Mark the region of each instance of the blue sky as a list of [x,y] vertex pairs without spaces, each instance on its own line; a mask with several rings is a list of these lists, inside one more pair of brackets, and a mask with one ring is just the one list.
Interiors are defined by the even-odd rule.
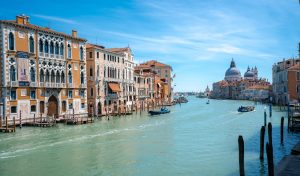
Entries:
[[235,59],[237,66],[243,74],[249,66],[258,66],[260,77],[265,77],[271,81],[272,75],[271,69],[273,64],[283,59],[298,56],[298,43],[300,39],[300,6],[297,0],[178,0],[93,0],[86,1],[76,0],[71,1],[63,0],[40,1],[36,0],[1,0],[0,19],[15,19],[16,14],[25,14],[30,16],[31,23],[43,26],[47,26],[55,30],[70,33],[72,29],[76,29],[79,36],[87,39],[92,43],[102,44],[107,47],[125,47],[129,45],[135,54],[135,58],[138,63],[151,59],[155,59],[171,65],[176,75],[174,82],[176,91],[196,91],[203,90],[208,84],[211,88],[212,83],[223,79],[226,70],[229,66],[231,58]]

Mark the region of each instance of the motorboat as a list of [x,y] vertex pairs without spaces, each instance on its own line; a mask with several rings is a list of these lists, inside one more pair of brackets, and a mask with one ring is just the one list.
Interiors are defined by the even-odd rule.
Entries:
[[163,114],[170,113],[170,110],[164,107],[162,108],[158,111],[155,111],[153,110],[147,112],[151,115],[158,115]]
[[249,112],[254,110],[256,108],[253,106],[241,106],[238,108],[238,112]]

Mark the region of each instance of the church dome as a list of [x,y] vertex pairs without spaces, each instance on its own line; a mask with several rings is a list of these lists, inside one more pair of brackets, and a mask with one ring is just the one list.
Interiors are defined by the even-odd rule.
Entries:
[[248,68],[244,75],[245,78],[254,78],[255,77],[255,73],[251,70],[250,70],[249,66]]
[[241,78],[241,74],[238,68],[237,68],[235,63],[233,59],[232,60],[230,66],[230,68],[228,68],[225,74],[225,80],[228,81],[239,81]]

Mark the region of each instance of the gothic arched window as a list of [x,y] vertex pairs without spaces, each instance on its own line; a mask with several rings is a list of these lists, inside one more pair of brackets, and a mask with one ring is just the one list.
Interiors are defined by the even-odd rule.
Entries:
[[57,72],[56,77],[56,83],[60,83],[60,79],[61,77],[59,72]]
[[64,54],[64,45],[62,43],[60,46],[60,55],[63,56]]
[[65,83],[65,75],[63,71],[61,74],[61,83]]
[[84,55],[83,48],[84,47],[80,47],[80,60],[83,60]]
[[40,72],[40,82],[44,82],[44,71],[42,69]]
[[72,83],[72,72],[70,71],[69,70],[68,75],[69,83]]
[[48,41],[45,41],[45,53],[49,53],[49,45]]
[[69,43],[68,46],[68,58],[71,58],[71,47]]
[[51,82],[54,83],[55,81],[55,74],[53,70],[51,72]]
[[49,82],[50,78],[50,74],[48,70],[46,72],[46,80],[45,78],[46,82]]
[[9,50],[14,50],[14,35],[11,31],[9,34]]
[[59,53],[59,44],[57,42],[55,45],[55,54],[58,55]]
[[39,43],[39,52],[44,52],[44,47],[43,42],[40,38]]
[[81,72],[81,84],[84,84],[84,74],[85,73]]
[[35,69],[32,67],[30,70],[30,78],[31,82],[35,82],[35,77],[36,77],[35,73]]
[[29,40],[29,44],[30,50],[29,48],[30,53],[34,53],[34,40],[32,36],[30,36]]
[[10,81],[16,81],[16,70],[14,66],[10,66]]
[[52,41],[50,43],[50,54],[54,54],[54,45]]

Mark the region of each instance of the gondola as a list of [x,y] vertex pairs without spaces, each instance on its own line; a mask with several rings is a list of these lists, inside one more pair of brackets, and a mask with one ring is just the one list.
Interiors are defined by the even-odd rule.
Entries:
[[250,112],[254,110],[255,109],[254,106],[242,106],[238,108],[238,112]]

